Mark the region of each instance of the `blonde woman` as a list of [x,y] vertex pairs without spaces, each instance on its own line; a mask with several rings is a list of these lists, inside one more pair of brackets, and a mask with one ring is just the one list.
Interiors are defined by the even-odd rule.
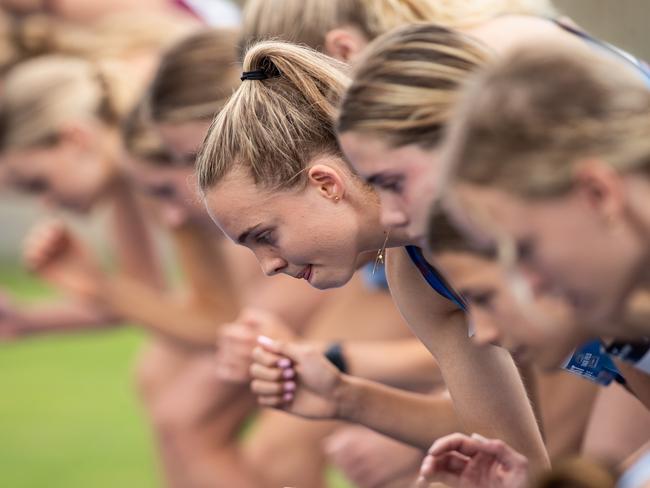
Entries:
[[[198,176],[211,216],[231,239],[252,249],[267,275],[284,274],[309,281],[313,287],[322,289],[344,285],[352,277],[362,252],[411,243],[400,230],[388,234],[380,222],[377,196],[344,162],[334,135],[335,106],[347,81],[340,64],[314,51],[284,43],[270,42],[256,45],[245,55],[243,83],[215,120],[198,161]],[[320,395],[300,390],[283,392],[272,378],[277,378],[277,353],[289,355],[302,381],[309,372],[301,369],[301,359],[314,353],[267,342],[267,350],[258,350],[254,387],[263,405],[279,407],[298,414],[315,417],[337,416],[354,420],[366,415],[366,423],[388,434],[423,447],[442,433],[430,418],[458,418],[466,429],[493,432],[528,451],[536,467],[545,465],[546,454],[522,384],[511,358],[498,348],[475,348],[469,339],[463,313],[455,302],[432,292],[406,254],[399,250],[389,254],[388,270],[393,296],[409,325],[436,357],[454,402],[454,408],[443,398],[434,403],[365,383],[361,384],[328,368],[319,381]],[[448,41],[459,43],[470,67],[481,62],[483,54],[452,34]],[[397,418],[385,414],[399,397],[402,414]],[[335,399],[359,389],[368,394],[343,399],[340,409]],[[481,415],[475,415],[475,405],[481,405]]]
[[[334,339],[345,342],[344,348],[358,352],[348,366],[354,373],[387,382],[398,383],[409,388],[427,386],[436,381],[435,364],[419,343],[409,338],[387,294],[379,289],[366,289],[358,276],[348,287],[332,293],[316,315],[308,318],[301,311],[313,300],[315,291],[306,284],[287,278],[264,278],[269,286],[249,287],[243,291],[246,304],[264,308],[264,314],[257,311],[243,313],[235,323],[222,329],[219,339],[220,347],[217,356],[217,373],[223,379],[242,384],[249,382],[250,353],[255,345],[255,339],[268,323],[279,322],[268,317],[270,311],[288,324],[289,333],[317,343],[324,351]],[[192,164],[214,113],[219,111],[226,101],[234,83],[239,84],[240,69],[232,60],[232,50],[235,45],[232,32],[206,30],[189,37],[172,48],[164,56],[147,97],[152,126],[170,152],[171,159],[154,164],[141,162],[131,167],[136,180],[144,190],[157,196],[161,208],[172,221],[193,220],[204,224],[210,219],[198,199],[192,197],[193,188],[188,183],[193,171]],[[323,482],[324,459],[319,442],[334,426],[299,421],[273,412],[267,412],[261,417],[243,451],[251,470],[270,464],[274,469],[263,468],[263,474],[269,484],[303,484],[316,487]],[[423,364],[434,370],[433,374],[400,374],[404,369],[421,371]],[[234,277],[239,280],[247,271],[241,267],[235,269]],[[215,64],[227,69],[214,70]],[[386,363],[388,356],[396,356]],[[375,341],[380,350],[374,350]],[[395,365],[393,370],[385,364]]]
[[[633,293],[644,289],[645,236],[644,197],[644,128],[647,91],[643,81],[637,74],[618,69],[604,59],[577,56],[574,61],[556,51],[545,55],[532,49],[510,56],[512,71],[499,64],[477,83],[490,88],[483,99],[473,89],[467,97],[471,102],[495,103],[505,90],[518,89],[527,102],[524,106],[503,105],[500,113],[521,127],[518,138],[531,142],[515,147],[506,139],[499,145],[493,131],[479,132],[476,128],[482,119],[473,113],[465,101],[461,121],[455,126],[450,159],[454,161],[454,193],[461,203],[454,206],[453,217],[475,215],[471,220],[464,220],[464,225],[476,230],[483,226],[492,241],[498,236],[499,247],[514,246],[512,259],[526,264],[539,286],[558,286],[590,334],[645,336],[648,330],[626,328]],[[548,77],[547,84],[533,84],[528,77],[515,78],[526,69],[531,73],[570,71],[571,75]],[[627,358],[643,370],[645,354],[642,340]],[[479,159],[470,149],[460,150],[460,136],[466,142],[478,142],[483,154]],[[483,225],[477,225],[477,212],[467,212],[469,201],[483,205]],[[557,231],[562,225],[573,228],[571,241]],[[516,226],[505,214],[526,214]],[[582,253],[581,239],[590,239],[589,253]],[[545,130],[544,151],[534,151],[544,138],[536,137]],[[631,383],[635,374],[631,368],[622,365]],[[542,114],[536,123],[527,126],[520,123]],[[544,101],[552,98],[558,103],[549,111]],[[631,350],[614,344],[611,351],[615,354],[624,350]],[[461,192],[461,188],[475,188],[477,192]],[[459,163],[461,157],[467,157],[467,162]],[[634,389],[640,394],[648,390]],[[563,252],[550,253],[553,248]]]

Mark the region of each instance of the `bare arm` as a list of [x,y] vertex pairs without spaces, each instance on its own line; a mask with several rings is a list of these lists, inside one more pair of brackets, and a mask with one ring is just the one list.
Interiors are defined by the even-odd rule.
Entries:
[[388,341],[346,342],[341,346],[348,366],[348,371],[350,375],[372,380],[384,384],[402,388],[413,388],[432,387],[442,383],[442,378],[436,362],[428,351],[417,338]]
[[252,389],[258,396],[258,402],[262,405],[281,409],[299,416],[315,419],[337,419],[358,423],[393,438],[425,450],[434,439],[458,430],[461,426],[456,417],[453,404],[448,396],[413,393],[382,385],[372,381],[342,374],[322,356],[316,348],[307,345],[262,339],[253,354],[254,362],[251,368]]
[[418,394],[390,387],[372,381],[345,375],[336,394],[338,408],[335,418],[360,424],[395,439],[421,449],[426,449],[433,440],[460,429],[461,425],[454,411],[453,403],[447,394]]
[[40,305],[36,307],[17,307],[6,303],[0,305],[0,340],[10,340],[19,338],[36,336],[44,334],[74,332],[90,330],[98,330],[113,327],[121,324],[118,319],[82,302],[62,302],[45,305]]
[[116,183],[111,195],[113,236],[113,243],[120,271],[129,277],[157,289],[162,289],[164,285],[163,275],[143,206],[129,183],[121,177]]
[[451,308],[451,304],[432,290],[415,267],[404,250],[397,249],[390,252],[387,267],[389,282],[395,302],[413,331],[437,360],[441,372],[454,403],[455,410],[465,432],[475,432],[489,438],[501,439],[530,459],[532,465],[541,467],[548,465],[548,458],[540,432],[523,384],[513,360],[505,350],[494,346],[478,347],[470,339],[464,314]]

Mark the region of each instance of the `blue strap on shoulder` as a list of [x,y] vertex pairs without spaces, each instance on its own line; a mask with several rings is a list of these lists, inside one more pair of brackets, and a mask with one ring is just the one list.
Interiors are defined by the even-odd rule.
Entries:
[[434,268],[425,258],[420,248],[416,246],[406,246],[406,250],[409,256],[420,272],[427,283],[440,295],[454,303],[463,311],[467,311],[467,305],[461,296],[448,284],[439,271]]
[[650,86],[650,65],[644,61],[639,59],[631,54],[611,44],[596,38],[584,31],[559,19],[551,19],[558,27],[574,35],[583,39],[589,43],[607,51],[616,57],[634,66],[645,79],[647,84]]

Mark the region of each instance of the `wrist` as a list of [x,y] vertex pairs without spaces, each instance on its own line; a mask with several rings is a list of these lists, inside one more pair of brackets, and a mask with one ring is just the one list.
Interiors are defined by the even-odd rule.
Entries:
[[333,397],[336,407],[335,419],[352,422],[356,422],[357,417],[357,413],[359,409],[360,391],[360,386],[357,378],[343,373],[339,373],[339,378],[338,385],[334,388]]

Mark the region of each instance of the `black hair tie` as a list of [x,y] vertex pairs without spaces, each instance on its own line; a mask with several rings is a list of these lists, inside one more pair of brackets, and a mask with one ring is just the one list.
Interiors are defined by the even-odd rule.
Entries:
[[264,80],[269,78],[269,75],[262,68],[257,70],[243,72],[240,78],[241,81],[250,80]]
[[274,64],[267,60],[262,63],[262,67],[256,70],[243,72],[240,78],[242,81],[249,80],[255,80],[259,81],[277,77],[281,76],[281,72],[279,70]]

